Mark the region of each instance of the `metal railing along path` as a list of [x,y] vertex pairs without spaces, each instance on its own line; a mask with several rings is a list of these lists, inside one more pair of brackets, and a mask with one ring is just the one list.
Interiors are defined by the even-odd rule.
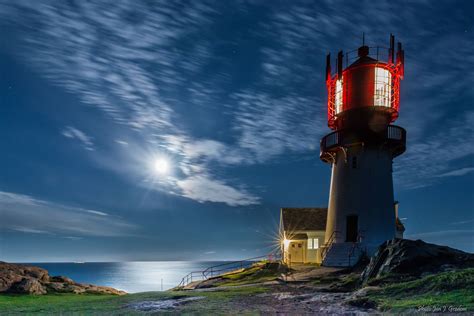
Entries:
[[201,271],[195,271],[191,272],[184,276],[178,286],[180,288],[184,287],[191,283],[195,281],[200,281],[205,280],[221,275],[235,271],[239,271],[242,269],[250,267],[254,264],[260,261],[267,260],[271,262],[279,259],[279,255],[271,253],[267,255],[249,258],[237,261],[227,262],[212,266],[209,267]]

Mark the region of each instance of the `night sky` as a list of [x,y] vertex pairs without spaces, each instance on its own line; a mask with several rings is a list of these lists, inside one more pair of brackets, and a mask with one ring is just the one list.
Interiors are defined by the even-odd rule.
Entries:
[[367,44],[388,46],[390,32],[404,44],[406,65],[402,88],[399,124],[408,131],[407,152],[394,160],[395,197],[400,203],[400,216],[406,225],[406,236],[474,252],[474,88],[473,1],[462,1],[222,1],[40,1],[0,0],[0,261],[48,261],[195,260],[235,259],[264,254],[273,248],[279,220],[279,208],[285,206],[327,206],[331,167],[319,160],[319,139],[329,131],[326,119],[325,55],[358,48],[364,31]]

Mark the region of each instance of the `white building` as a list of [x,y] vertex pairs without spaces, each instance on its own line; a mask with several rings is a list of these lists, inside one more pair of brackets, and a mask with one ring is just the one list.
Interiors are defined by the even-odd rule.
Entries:
[[299,263],[321,263],[321,249],[324,242],[327,217],[327,208],[282,208],[280,219],[280,234],[282,241],[282,258],[286,264]]
[[[361,240],[356,238],[346,242],[329,244],[326,242],[327,230],[327,220],[328,208],[281,208],[280,217],[280,231],[282,259],[287,264],[315,263],[330,266],[349,266],[355,264],[358,259],[361,250],[359,247]],[[393,210],[395,219],[395,238],[402,239],[405,228],[398,216],[398,202],[395,202]],[[350,237],[354,235],[354,220],[348,220],[346,223],[346,231],[342,232],[345,236]],[[326,255],[330,246],[333,252],[338,252],[340,256],[343,260],[336,262]]]

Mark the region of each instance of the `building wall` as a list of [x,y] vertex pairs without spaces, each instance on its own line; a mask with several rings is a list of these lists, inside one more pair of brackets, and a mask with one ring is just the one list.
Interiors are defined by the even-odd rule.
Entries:
[[[319,242],[319,248],[317,249],[307,249],[306,262],[311,263],[321,263],[321,248],[324,243],[325,235],[325,231],[316,231],[312,232],[307,232],[308,238],[318,238]],[[306,243],[306,248],[308,248],[308,246]]]
[[[298,231],[296,232],[291,232],[294,234],[298,234],[302,233],[307,234],[308,238],[318,238],[319,242],[319,249],[308,249],[308,240],[294,240],[293,242],[303,242],[303,263],[321,263],[321,248],[324,243],[325,231]],[[290,264],[290,258],[289,254],[292,246],[292,242],[291,240],[287,247],[283,246],[284,252],[283,259],[285,263]],[[288,235],[285,231],[285,236],[289,236]],[[294,257],[291,261],[295,262],[294,261]]]
[[[332,172],[326,233],[325,237],[327,242],[335,230],[337,232],[335,242],[346,242],[346,220],[348,215],[358,215],[358,229],[363,237],[361,242],[371,256],[381,243],[395,237],[395,219],[392,174],[392,158],[390,153],[384,149],[359,146],[350,148],[347,152],[347,163],[346,157],[342,152],[338,152],[336,160],[332,167]],[[356,157],[355,164],[353,164],[353,157]]]

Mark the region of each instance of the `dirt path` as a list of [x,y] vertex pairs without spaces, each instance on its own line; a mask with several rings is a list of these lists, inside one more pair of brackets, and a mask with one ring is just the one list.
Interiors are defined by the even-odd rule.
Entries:
[[286,285],[287,286],[272,286],[272,292],[257,295],[235,300],[231,302],[231,310],[242,313],[250,310],[254,310],[263,313],[283,313],[291,315],[296,314],[308,314],[306,313],[349,315],[369,315],[377,314],[377,311],[372,309],[365,309],[348,305],[344,302],[351,298],[352,293],[334,293],[315,291],[315,288]]
[[[304,284],[275,282],[268,282],[265,284],[257,284],[267,288],[269,292],[253,295],[244,295],[234,297],[219,306],[219,312],[225,314],[243,314],[251,312],[257,312],[265,314],[281,313],[290,315],[299,314],[324,314],[351,315],[369,315],[379,314],[376,310],[357,307],[346,304],[346,301],[352,297],[353,293],[348,292],[344,293],[337,293],[323,292],[324,286],[309,286]],[[139,311],[151,313],[170,312],[184,313],[189,312],[208,312],[205,305],[215,304],[212,297],[207,297],[201,296],[206,292],[232,291],[233,290],[251,287],[255,287],[255,284],[192,290],[186,293],[193,293],[193,296],[184,298],[171,298],[164,300],[134,302],[126,307]]]

